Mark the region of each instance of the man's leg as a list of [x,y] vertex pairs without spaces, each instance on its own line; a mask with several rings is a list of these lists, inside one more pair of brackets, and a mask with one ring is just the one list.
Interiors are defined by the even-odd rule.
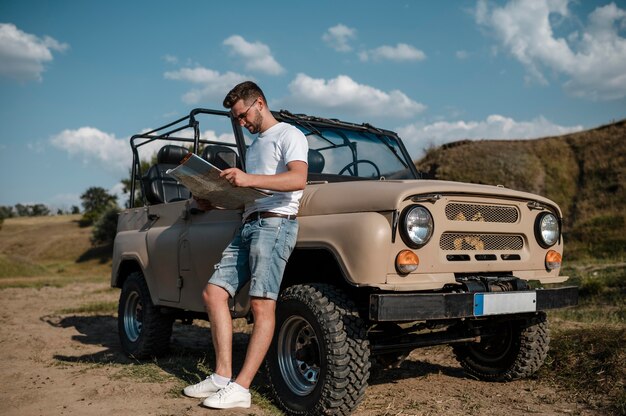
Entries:
[[197,383],[186,387],[183,392],[187,397],[201,398],[205,398],[214,394],[228,385],[232,377],[232,321],[228,307],[229,294],[226,290],[213,284],[207,284],[203,292],[203,298],[209,317],[211,324],[211,332],[216,358],[216,368],[212,375]]
[[274,334],[275,324],[276,300],[280,291],[280,287],[286,264],[286,260],[295,246],[298,226],[296,221],[279,218],[267,218],[254,223],[250,246],[250,267],[252,279],[250,290],[251,308],[254,319],[254,326],[248,347],[243,367],[236,379],[237,384],[248,388],[261,365],[271,343]]
[[202,295],[206,306],[211,326],[211,331],[213,344],[216,356],[216,364],[215,373],[223,377],[232,378],[232,320],[228,305],[229,293],[221,287],[208,283]]
[[246,357],[242,368],[236,379],[236,383],[245,388],[249,388],[253,379],[260,367],[271,343],[274,334],[276,302],[272,299],[258,298],[251,298],[251,307],[254,318],[254,326],[247,350]]

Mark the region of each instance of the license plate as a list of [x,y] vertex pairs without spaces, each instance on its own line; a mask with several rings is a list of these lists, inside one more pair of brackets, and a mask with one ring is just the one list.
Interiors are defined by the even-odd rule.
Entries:
[[478,316],[532,312],[536,311],[536,292],[509,292],[487,293],[478,293],[474,294],[474,316]]

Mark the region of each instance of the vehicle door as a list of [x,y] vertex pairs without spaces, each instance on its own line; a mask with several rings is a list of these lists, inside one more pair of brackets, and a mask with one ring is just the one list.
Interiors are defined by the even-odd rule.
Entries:
[[148,213],[149,223],[147,224],[146,241],[148,263],[146,267],[146,274],[156,282],[155,286],[159,300],[169,302],[180,302],[180,288],[181,284],[179,271],[178,250],[181,235],[185,232],[187,226],[184,220],[184,215],[188,201],[178,201],[176,202],[169,202],[148,206]]
[[[185,228],[180,237],[178,253],[179,265],[179,272],[182,282],[182,288],[180,300],[180,307],[189,310],[201,312],[205,310],[202,298],[202,292],[220,260],[222,252],[226,248],[241,225],[243,209],[216,209],[205,212],[200,210],[193,201],[189,201],[185,218]],[[215,132],[202,132],[203,138],[208,140],[202,152],[202,156],[220,169],[231,167],[245,168],[241,154],[244,147],[240,129],[231,122],[230,118],[216,116],[211,118],[211,123],[218,122],[217,131],[226,131],[230,128],[230,133],[223,133],[218,136]],[[218,118],[223,120],[213,120]]]

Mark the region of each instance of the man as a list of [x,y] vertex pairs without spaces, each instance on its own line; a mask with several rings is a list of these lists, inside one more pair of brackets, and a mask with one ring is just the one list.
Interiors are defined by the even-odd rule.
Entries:
[[[222,258],[202,294],[211,325],[212,340],[216,353],[216,371],[205,380],[184,389],[184,394],[191,397],[205,398],[202,405],[213,408],[250,407],[251,401],[249,387],[262,362],[271,342],[274,332],[276,302],[286,262],[295,245],[298,228],[296,217],[302,192],[306,184],[308,145],[305,136],[296,128],[286,123],[279,123],[270,112],[264,94],[254,82],[246,81],[234,87],[224,99],[223,105],[231,111],[232,117],[250,132],[258,135],[248,149],[246,155],[246,173],[234,167],[224,170],[221,175],[235,186],[260,188],[274,192],[271,196],[260,199],[245,207],[242,225],[232,241],[222,254]],[[243,366],[235,379],[232,373],[232,321],[227,301],[250,279],[250,306],[255,321]],[[198,200],[198,205],[203,209],[211,209],[210,201]]]

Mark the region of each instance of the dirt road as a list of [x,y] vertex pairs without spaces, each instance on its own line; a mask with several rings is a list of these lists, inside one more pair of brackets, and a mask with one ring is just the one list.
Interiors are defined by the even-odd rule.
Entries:
[[[254,384],[256,391],[251,410],[216,411],[201,407],[198,400],[183,397],[179,392],[188,382],[198,380],[206,369],[212,367],[208,329],[205,323],[189,326],[175,325],[172,354],[155,362],[139,363],[125,357],[118,346],[116,317],[112,310],[119,294],[104,283],[80,283],[60,288],[11,288],[0,290],[0,390],[1,414],[6,415],[261,415],[281,414],[267,401],[264,376],[260,373]],[[479,382],[466,377],[446,347],[416,350],[400,368],[373,372],[365,399],[355,413],[359,415],[507,415],[594,415],[594,411],[579,404],[571,394],[540,380],[527,380],[503,384]],[[235,364],[240,366],[249,327],[243,325],[235,340],[235,353],[241,358]]]

